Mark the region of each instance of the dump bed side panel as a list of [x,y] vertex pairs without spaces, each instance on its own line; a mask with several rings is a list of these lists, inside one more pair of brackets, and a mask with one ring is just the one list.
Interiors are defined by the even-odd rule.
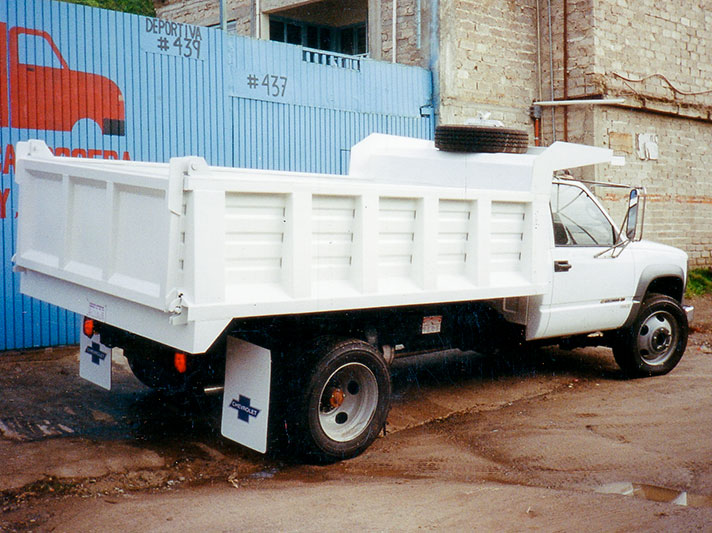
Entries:
[[534,230],[537,223],[548,219],[548,194],[537,194],[526,188],[518,190],[487,190],[378,182],[371,180],[208,168],[188,173],[186,180],[186,236],[187,262],[182,320],[207,320],[227,316],[240,317],[278,315],[427,304],[543,294],[548,280],[545,251],[549,245],[545,228]]

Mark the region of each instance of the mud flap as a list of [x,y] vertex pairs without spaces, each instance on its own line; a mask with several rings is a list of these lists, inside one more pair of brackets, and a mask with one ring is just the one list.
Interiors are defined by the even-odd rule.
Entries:
[[89,381],[105,389],[111,390],[112,378],[112,349],[102,344],[99,334],[95,334],[90,338],[80,331],[80,377]]
[[270,350],[233,337],[228,337],[226,355],[226,367],[221,429],[222,435],[238,443],[262,453],[266,453],[269,408],[271,361]]

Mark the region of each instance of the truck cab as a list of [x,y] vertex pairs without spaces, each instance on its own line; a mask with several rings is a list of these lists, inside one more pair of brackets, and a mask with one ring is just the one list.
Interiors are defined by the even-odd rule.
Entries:
[[[693,308],[681,305],[686,281],[687,254],[676,248],[641,239],[645,201],[645,189],[630,187],[629,207],[619,230],[601,203],[583,183],[570,179],[553,181],[551,199],[553,241],[551,249],[553,265],[552,286],[540,308],[541,318],[534,330],[528,330],[527,337],[531,339],[561,338],[569,345],[577,339],[583,343],[597,344],[587,339],[588,335],[600,336],[598,343],[611,345],[620,366],[631,375],[664,374],[676,365],[684,350],[687,324],[693,317]],[[598,183],[602,188],[612,184]]]

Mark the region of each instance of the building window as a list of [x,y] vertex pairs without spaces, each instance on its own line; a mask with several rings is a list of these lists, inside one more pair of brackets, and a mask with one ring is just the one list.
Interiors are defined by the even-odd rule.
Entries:
[[270,40],[304,46],[310,48],[352,55],[359,55],[367,53],[366,34],[366,22],[360,23],[346,27],[339,28],[270,16]]
[[362,55],[367,53],[367,44],[366,23],[361,23],[349,27],[343,28],[339,30],[340,36],[340,52],[344,54],[357,55]]

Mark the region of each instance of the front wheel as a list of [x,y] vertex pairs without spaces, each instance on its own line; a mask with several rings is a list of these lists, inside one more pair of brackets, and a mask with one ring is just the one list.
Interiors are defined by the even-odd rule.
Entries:
[[385,424],[390,404],[391,382],[388,368],[382,356],[371,344],[358,340],[332,340],[319,343],[313,354],[311,371],[301,383],[298,395],[299,401],[293,413],[293,421],[302,452],[313,459],[331,461],[351,458],[361,453],[374,441]]
[[677,301],[665,295],[654,295],[644,301],[638,316],[632,326],[621,331],[613,347],[614,358],[624,373],[632,377],[660,375],[670,372],[679,362],[686,348],[688,333],[688,324],[686,314]]

